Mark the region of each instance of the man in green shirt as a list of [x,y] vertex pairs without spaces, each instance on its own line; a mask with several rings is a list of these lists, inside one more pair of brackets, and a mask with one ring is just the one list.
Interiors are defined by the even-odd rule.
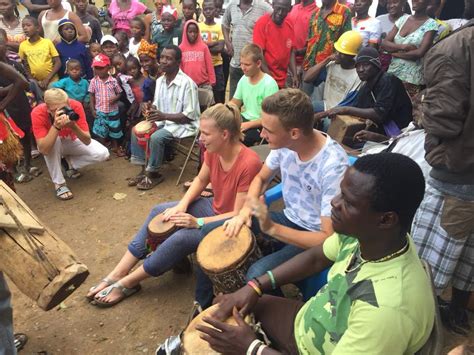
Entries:
[[[218,297],[219,308],[212,318],[203,319],[218,330],[201,325],[198,329],[214,350],[224,353],[255,353],[267,355],[280,353],[303,354],[413,354],[425,344],[433,327],[435,308],[429,280],[408,234],[413,217],[423,197],[425,187],[423,175],[417,164],[411,159],[397,153],[381,153],[360,158],[347,170],[341,184],[341,193],[332,200],[332,221],[335,233],[325,241],[323,245],[311,248],[264,275],[253,280],[235,293]],[[330,267],[328,283],[311,299],[305,304],[300,301],[264,295],[260,299],[259,294],[285,284],[297,281]],[[253,312],[272,342],[271,348],[259,343],[251,328],[243,322],[241,314]],[[266,207],[254,200],[254,214],[259,220],[262,230],[270,234],[273,226],[268,217]],[[232,312],[238,326],[229,325],[217,320],[227,318]]]
[[244,105],[244,110],[242,113],[243,121],[241,128],[245,135],[244,142],[245,146],[252,146],[261,140],[260,136],[261,120],[260,116],[262,103],[265,98],[275,93],[279,90],[278,85],[272,77],[261,70],[261,66],[264,59],[263,52],[260,47],[254,44],[249,44],[244,46],[241,52],[240,62],[244,75],[239,81],[233,97],[230,102],[240,108]]

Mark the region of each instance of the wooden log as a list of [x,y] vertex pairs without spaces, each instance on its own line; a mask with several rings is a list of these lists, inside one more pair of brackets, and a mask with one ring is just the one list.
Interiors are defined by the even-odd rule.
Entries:
[[[8,206],[15,205],[26,213],[36,222],[44,227],[44,233],[40,234],[29,232],[29,238],[19,229],[4,228],[0,229],[0,270],[6,273],[19,290],[37,303],[40,308],[48,310],[59,304],[84,282],[89,273],[87,267],[79,261],[74,253],[57,235],[41,222],[33,212],[7,185],[0,181],[0,195]],[[35,245],[39,246],[37,251]]]

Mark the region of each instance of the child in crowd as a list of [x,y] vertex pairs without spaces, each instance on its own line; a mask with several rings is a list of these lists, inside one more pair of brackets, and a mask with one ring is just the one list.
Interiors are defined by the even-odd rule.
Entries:
[[163,6],[168,4],[166,0],[154,0],[155,7],[155,11],[144,16],[144,21],[146,29],[144,38],[149,42],[152,42],[152,40],[156,35],[164,31],[161,21],[161,15]]
[[38,83],[41,89],[45,90],[51,82],[58,80],[57,74],[61,67],[61,62],[57,51],[52,41],[48,39],[43,38],[39,35],[40,31],[38,20],[31,16],[25,16],[22,22],[22,28],[28,38],[20,44],[19,51],[19,55],[23,63],[28,70],[28,76],[38,81]]
[[110,66],[111,63],[109,57],[101,53],[93,59],[92,65],[96,76],[91,81],[89,86],[90,100],[90,107],[92,114],[95,119],[93,128],[93,132],[104,141],[110,138],[112,145],[112,151],[120,154],[118,142],[123,136],[122,130],[120,123],[118,102],[121,96],[122,90],[116,79],[109,74]]
[[225,103],[225,89],[224,82],[223,61],[221,53],[224,49],[224,39],[221,25],[216,23],[215,18],[217,14],[217,9],[214,3],[214,0],[204,0],[203,5],[203,14],[205,18],[205,22],[199,22],[199,29],[201,33],[202,40],[206,43],[212,56],[212,63],[213,63],[216,80],[216,84],[213,88],[214,98],[217,103]]
[[62,77],[66,76],[66,62],[71,59],[75,59],[79,61],[82,69],[82,73],[87,79],[91,79],[93,75],[91,68],[91,62],[85,45],[77,40],[77,33],[74,23],[67,19],[64,19],[59,22],[58,29],[61,38],[61,42],[56,45],[56,48],[59,52],[62,65],[59,73],[61,78]]
[[126,64],[127,74],[133,78],[130,81],[131,87],[136,101],[138,105],[143,101],[143,93],[142,89],[145,79],[145,78],[142,72],[141,67],[139,60],[135,57],[130,56],[127,60]]
[[100,23],[98,19],[92,15],[88,13],[88,0],[74,0],[75,10],[76,8],[76,14],[80,19],[86,29],[89,28],[91,33],[90,42],[93,43],[100,43],[102,36],[102,31]]
[[114,35],[118,43],[118,51],[127,57],[128,57],[129,50],[128,47],[129,43],[129,39],[128,34],[124,31],[116,31]]
[[203,41],[200,35],[199,26],[197,22],[193,20],[188,20],[185,25],[184,30],[185,35],[180,46],[179,46],[182,52],[181,69],[194,81],[199,88],[208,89],[212,96],[212,86],[214,86],[216,82],[216,78],[210,52],[207,46]]
[[76,59],[69,59],[66,64],[66,70],[67,76],[52,84],[52,87],[62,89],[67,93],[69,98],[76,100],[82,103],[84,108],[89,129],[92,130],[94,119],[90,111],[90,98],[88,90],[89,82],[83,78],[83,69],[80,61]]
[[183,0],[179,1],[181,2],[183,17],[181,20],[181,27],[184,33],[184,26],[186,22],[190,20],[194,20],[196,15],[196,19],[197,21],[199,16],[197,13],[197,4],[196,0]]
[[357,15],[352,18],[352,30],[358,31],[362,35],[363,39],[363,46],[372,46],[378,48],[379,43],[381,38],[382,31],[380,22],[378,19],[374,18],[369,15],[369,9],[372,4],[372,0],[355,0],[354,5],[354,9]]
[[163,48],[170,44],[177,45],[181,44],[182,34],[182,30],[178,23],[178,14],[176,8],[169,5],[163,6],[161,19],[163,27],[163,32],[157,34],[152,38],[152,42],[158,44],[158,58]]
[[138,60],[138,54],[137,56],[138,49],[140,45],[141,40],[144,38],[145,32],[145,24],[143,20],[139,17],[135,17],[131,22],[131,33],[132,35],[129,41],[128,47],[129,51],[127,55],[136,57]]
[[98,43],[94,42],[89,45],[89,50],[90,58],[94,58],[95,57],[102,52],[102,51],[100,43]]
[[111,61],[112,57],[116,54],[119,53],[118,41],[117,40],[114,36],[110,35],[105,35],[106,36],[103,36],[100,45],[101,43],[101,52],[105,54],[109,59]]
[[261,120],[261,106],[264,99],[269,96],[275,93],[279,90],[278,85],[272,77],[261,70],[261,66],[264,58],[261,48],[254,44],[248,44],[241,50],[240,59],[241,67],[244,75],[239,81],[234,95],[230,102],[240,108],[242,105],[246,108],[242,113],[243,122],[241,126],[242,131],[245,133],[244,144],[250,146],[254,145],[261,140],[260,136]]
[[146,77],[144,81],[142,86],[143,98],[143,102],[149,102],[153,101],[154,97],[155,88],[156,80],[161,74],[156,58],[157,58],[157,45],[148,43],[148,42],[143,40],[140,45],[138,52],[140,63],[145,73]]

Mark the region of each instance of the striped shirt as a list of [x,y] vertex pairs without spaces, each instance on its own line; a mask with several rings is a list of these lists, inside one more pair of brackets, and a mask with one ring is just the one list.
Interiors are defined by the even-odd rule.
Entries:
[[157,121],[158,126],[167,130],[176,138],[182,138],[192,136],[197,132],[199,122],[200,110],[198,98],[198,90],[196,84],[180,69],[171,83],[167,84],[165,74],[156,80],[155,94],[153,103],[159,111],[169,114],[181,113],[185,115],[191,122],[187,124],[181,124],[171,121]]
[[238,68],[240,65],[240,52],[245,45],[249,43],[252,43],[253,29],[256,22],[261,16],[267,13],[272,13],[272,6],[261,0],[254,0],[248,10],[244,14],[239,6],[239,0],[233,0],[226,9],[222,21],[222,26],[231,30],[231,39],[234,49],[234,53],[230,63],[231,67]]
[[89,93],[93,94],[95,98],[95,110],[104,113],[110,113],[118,110],[118,103],[112,103],[110,99],[123,91],[117,81],[114,77],[110,76],[104,81],[97,76],[90,80]]

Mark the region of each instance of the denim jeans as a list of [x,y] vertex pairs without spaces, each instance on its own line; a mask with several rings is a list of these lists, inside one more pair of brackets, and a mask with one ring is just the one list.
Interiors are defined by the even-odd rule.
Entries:
[[240,67],[236,68],[230,66],[229,73],[229,79],[230,83],[229,84],[229,100],[232,99],[234,95],[239,81],[244,74]]
[[14,342],[13,325],[13,321],[12,310],[10,302],[11,297],[8,286],[3,274],[0,270],[0,354],[10,355],[17,354]]
[[[163,212],[167,209],[177,205],[178,201],[160,204],[154,207],[133,240],[129,244],[128,249],[132,255],[139,259],[145,259],[143,266],[146,273],[152,276],[156,277],[171,269],[177,263],[190,254],[196,251],[199,244],[202,239],[202,234],[199,229],[191,228],[180,228],[169,237],[153,252],[149,255],[146,245],[148,223],[157,215]],[[212,198],[200,198],[188,206],[187,212],[197,218],[213,216],[215,215],[212,205]]]
[[[149,155],[146,168],[146,172],[157,172],[162,164],[165,150],[165,145],[170,143],[174,137],[167,129],[160,128],[151,135],[149,139],[148,146]],[[131,163],[137,165],[144,166],[146,162],[146,151],[139,145],[135,133],[132,129],[131,142]]]

